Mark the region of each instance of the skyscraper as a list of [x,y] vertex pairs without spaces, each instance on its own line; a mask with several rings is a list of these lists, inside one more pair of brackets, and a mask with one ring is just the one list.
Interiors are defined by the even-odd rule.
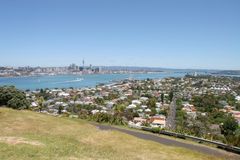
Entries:
[[83,66],[83,70],[84,69],[85,63],[84,58],[82,62]]

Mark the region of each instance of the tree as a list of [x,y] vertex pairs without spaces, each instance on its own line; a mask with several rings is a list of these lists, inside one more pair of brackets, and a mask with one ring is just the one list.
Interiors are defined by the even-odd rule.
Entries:
[[43,105],[45,100],[43,99],[45,98],[41,97],[38,99],[38,108],[40,113],[44,107]]
[[0,87],[0,105],[6,105],[8,107],[15,109],[28,109],[30,104],[26,97],[25,93],[17,89],[13,86],[2,86],[4,87]]
[[164,103],[164,94],[162,92],[161,97],[161,102]]
[[174,94],[173,95],[173,91],[172,90],[169,94],[169,98],[170,102],[172,102]]
[[62,114],[63,106],[61,104],[58,108],[58,114]]
[[119,113],[123,113],[126,107],[124,106],[126,105],[120,104],[116,105],[114,108],[115,112]]
[[168,116],[168,110],[166,109],[162,109],[164,110],[160,110],[159,114],[166,116]]
[[236,110],[240,111],[240,103],[237,103],[235,106]]
[[97,97],[95,100],[96,104],[100,105],[104,105],[104,99],[102,98]]
[[155,108],[151,108],[151,110],[150,115],[153,116],[157,114],[157,112]]
[[7,106],[14,109],[28,109],[29,105],[29,102],[25,99],[21,97],[16,97],[12,98],[12,99],[8,101]]
[[13,86],[2,86],[4,87],[0,87],[0,105],[7,105],[8,101],[12,99],[17,92],[16,88]]
[[127,109],[124,113],[124,117],[128,118],[127,119],[127,120],[131,120],[135,117],[139,117],[138,113],[133,111],[133,109]]
[[125,125],[125,122],[123,118],[118,114],[110,115],[112,114],[104,113],[97,113],[95,114],[90,116],[90,120],[93,120],[100,123],[108,123],[118,125]]
[[151,110],[150,116],[151,115],[152,116],[157,114],[156,107],[156,103],[157,101],[155,97],[151,98],[150,98],[147,104],[147,105]]
[[235,135],[235,131],[237,130],[238,126],[238,124],[236,120],[230,115],[229,115],[224,122],[221,128],[222,132],[222,135],[223,133],[225,137],[229,137],[230,136]]
[[226,113],[218,111],[219,110],[215,110],[215,111],[210,113],[209,115],[209,119],[211,123],[215,124],[219,124],[224,123],[224,122],[227,118],[228,117]]
[[156,98],[150,98],[147,104],[147,106],[151,108],[155,108],[156,106],[156,102],[157,102]]
[[183,132],[184,132],[187,127],[187,116],[186,112],[185,112],[181,110],[177,110],[176,115],[177,130],[178,131],[182,133]]
[[46,100],[47,100],[51,98],[52,96],[48,91],[47,93],[47,89],[43,90],[44,89],[40,89],[40,92],[37,94],[35,95],[38,97],[43,97],[45,101]]
[[207,94],[203,96],[197,96],[193,97],[193,102],[192,102],[197,109],[202,112],[210,112],[214,111],[215,108],[219,108],[219,105],[217,97],[216,97],[213,95],[212,94],[208,95]]

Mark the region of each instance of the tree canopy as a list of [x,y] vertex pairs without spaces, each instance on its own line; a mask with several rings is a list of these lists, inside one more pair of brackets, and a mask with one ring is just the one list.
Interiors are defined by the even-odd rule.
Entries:
[[26,97],[25,93],[20,90],[17,89],[13,86],[2,86],[4,87],[0,87],[0,106],[4,105],[11,108],[16,109],[28,109],[30,104]]

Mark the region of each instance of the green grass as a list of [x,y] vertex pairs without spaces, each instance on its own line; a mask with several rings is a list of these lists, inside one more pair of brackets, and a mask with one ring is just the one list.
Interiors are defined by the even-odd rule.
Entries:
[[116,160],[120,159],[125,160],[129,159],[131,160],[148,159],[146,160],[156,159],[167,160],[171,159],[178,160],[205,160],[210,159],[214,160],[219,158],[206,155],[182,148],[166,146],[154,142],[142,140],[126,134],[115,131],[102,131],[84,121],[74,119],[53,117],[29,111],[18,111],[4,108],[0,108],[0,159],[3,160],[7,159],[10,160],[47,159],[68,160],[83,159],[90,160],[94,159],[98,160],[105,159]]

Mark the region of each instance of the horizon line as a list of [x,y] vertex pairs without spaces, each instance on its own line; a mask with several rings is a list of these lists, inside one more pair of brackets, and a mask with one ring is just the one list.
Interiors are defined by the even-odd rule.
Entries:
[[[143,68],[154,69],[171,70],[208,70],[225,71],[239,71],[240,69],[220,69],[212,68],[214,69],[208,68],[179,68],[171,67],[167,68],[169,67],[147,66],[143,66],[135,65],[137,66],[129,65],[92,65],[92,67],[118,67],[135,68]],[[82,66],[80,65],[78,65],[74,63],[72,63],[68,65],[54,66],[47,66],[41,65],[43,66],[39,65],[35,66],[30,65],[18,66],[8,65],[0,66],[1,67],[11,67],[13,68],[26,67],[38,68],[37,67],[43,68],[60,67],[67,67],[72,64],[74,64],[78,66]],[[89,66],[91,65],[87,65],[84,67]]]

